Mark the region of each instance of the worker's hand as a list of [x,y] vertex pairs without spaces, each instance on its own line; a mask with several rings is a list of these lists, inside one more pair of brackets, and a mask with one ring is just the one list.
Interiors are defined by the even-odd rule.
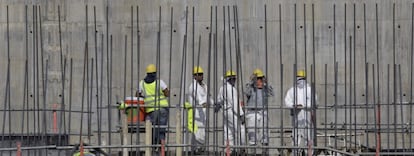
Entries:
[[215,113],[219,112],[222,106],[220,105],[222,104],[215,104],[214,111]]
[[118,105],[118,109],[122,110],[126,108],[126,104],[123,102],[122,102]]
[[203,108],[207,108],[207,103],[203,103],[202,106]]
[[303,109],[303,105],[301,104],[297,104],[296,107],[296,109]]
[[190,102],[185,102],[184,104],[184,108],[187,109],[191,109],[192,108],[192,104],[188,103]]
[[245,116],[243,115],[241,115],[239,119],[240,119],[242,125],[243,124],[244,126],[245,122]]
[[250,81],[251,79],[252,81],[256,79],[256,75],[254,74],[253,73],[250,77]]

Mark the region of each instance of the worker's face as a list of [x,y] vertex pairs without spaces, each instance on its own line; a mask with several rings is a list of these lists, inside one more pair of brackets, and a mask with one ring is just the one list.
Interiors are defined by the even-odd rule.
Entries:
[[257,77],[256,82],[257,89],[258,88],[260,88],[258,89],[263,88],[263,77]]
[[198,82],[202,82],[203,80],[203,73],[196,73],[198,74],[194,74],[194,79]]
[[236,82],[236,77],[230,77],[229,79],[228,77],[228,82],[232,85],[234,86]]
[[303,88],[306,84],[306,79],[302,77],[298,77],[296,83],[297,87],[299,88]]

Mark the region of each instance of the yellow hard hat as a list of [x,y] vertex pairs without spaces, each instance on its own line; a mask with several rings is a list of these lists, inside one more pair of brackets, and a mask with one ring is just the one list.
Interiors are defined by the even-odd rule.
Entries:
[[306,77],[306,73],[305,70],[298,70],[296,76],[299,77]]
[[153,64],[149,64],[146,68],[146,72],[149,73],[153,73],[157,71],[156,68],[157,67]]
[[203,69],[199,66],[195,66],[193,69],[193,74],[197,74],[201,73],[202,74],[203,73]]
[[254,70],[253,73],[256,77],[264,77],[264,75],[262,71],[263,70],[261,70],[257,68],[257,69]]
[[228,70],[226,73],[225,77],[227,77],[236,76],[236,72],[232,71],[233,70]]

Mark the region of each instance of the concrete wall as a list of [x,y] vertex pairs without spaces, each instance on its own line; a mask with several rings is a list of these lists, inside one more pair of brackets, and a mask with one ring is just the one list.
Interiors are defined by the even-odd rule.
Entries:
[[[352,140],[373,147],[375,143],[373,131],[376,120],[374,103],[381,103],[381,121],[383,132],[383,148],[389,148],[414,146],[408,144],[412,139],[412,107],[410,103],[412,92],[412,1],[373,1],[262,1],[235,0],[215,1],[133,1],[129,0],[109,1],[43,1],[2,1],[0,11],[0,33],[2,37],[0,44],[0,74],[1,88],[0,93],[1,109],[43,108],[52,109],[54,104],[62,104],[63,96],[66,109],[81,110],[83,102],[87,111],[86,103],[92,104],[92,131],[97,131],[97,119],[96,104],[102,102],[103,110],[102,118],[103,129],[108,130],[107,125],[111,122],[112,131],[116,129],[117,116],[115,108],[109,116],[107,106],[134,94],[138,80],[143,78],[146,64],[157,62],[158,32],[160,30],[159,69],[161,78],[167,82],[172,92],[171,103],[174,107],[180,100],[181,74],[185,76],[184,85],[188,86],[191,76],[192,66],[198,62],[196,58],[200,57],[199,64],[211,73],[205,75],[206,83],[209,78],[211,87],[221,84],[221,76],[230,66],[237,70],[240,83],[246,83],[255,67],[265,70],[269,81],[275,89],[275,95],[271,100],[271,107],[281,108],[286,91],[292,86],[294,78],[294,64],[299,69],[306,69],[315,84],[318,98],[317,125],[321,128],[333,128],[342,126],[349,131],[355,128],[364,135]],[[10,128],[8,114],[0,121],[1,125],[5,125],[5,132],[21,133],[21,122],[26,123],[29,118],[29,132],[38,132],[32,128],[38,127],[37,113],[29,112],[22,121],[23,113],[18,111],[10,114],[12,121]],[[270,115],[272,127],[290,128],[289,110],[273,109]],[[236,67],[236,54],[233,4],[237,6],[240,40],[241,66]],[[73,112],[70,133],[79,134],[81,115]],[[46,118],[48,133],[53,131],[52,112],[40,113],[40,124]],[[217,58],[210,52],[209,37],[211,31],[213,40],[217,35]],[[89,75],[84,77],[85,57],[85,42],[88,50]],[[183,60],[184,34],[187,34],[186,60]],[[86,113],[83,115],[83,134],[87,129]],[[7,70],[10,66],[10,89],[7,88]],[[61,33],[59,33],[59,23],[58,8],[60,8]],[[394,130],[401,132],[407,127],[411,132],[398,134]],[[283,145],[279,138],[274,138],[274,144]],[[63,61],[66,60],[66,71],[62,70]],[[38,7],[37,20],[33,4]],[[186,10],[188,6],[188,24],[186,24]],[[181,69],[183,62],[186,66],[184,74]],[[66,113],[66,124],[69,125],[68,113]],[[174,116],[169,122],[175,126]],[[280,136],[278,129],[272,136]],[[320,130],[322,134],[335,132]],[[223,30],[226,36],[225,45],[223,39]],[[136,13],[139,5],[139,21]],[[96,26],[94,22],[94,14],[96,10]],[[28,132],[25,124],[23,132]],[[226,12],[223,20],[223,8]],[[112,70],[107,69],[112,63]],[[25,60],[28,67],[25,71]],[[25,88],[25,77],[28,83]],[[267,19],[265,24],[265,8]],[[8,21],[6,6],[8,6]],[[109,53],[112,49],[112,58]]]

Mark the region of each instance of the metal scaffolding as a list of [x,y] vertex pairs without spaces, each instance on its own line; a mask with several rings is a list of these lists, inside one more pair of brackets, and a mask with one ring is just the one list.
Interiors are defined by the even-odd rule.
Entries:
[[[122,16],[129,15],[128,21],[117,26],[117,18],[122,18],[110,6],[100,7],[86,5],[84,10],[83,29],[72,33],[69,28],[74,24],[61,13],[61,6],[57,7],[57,19],[44,19],[46,10],[38,5],[24,5],[24,16],[10,22],[10,6],[2,7],[0,11],[6,14],[0,25],[5,27],[3,40],[7,56],[0,59],[5,66],[0,70],[3,82],[1,101],[1,132],[0,155],[69,155],[81,151],[90,151],[102,155],[120,154],[129,155],[228,155],[233,151],[248,155],[301,155],[305,153],[312,155],[414,155],[413,134],[413,69],[414,3],[409,2],[410,6],[405,6],[403,2],[384,7],[376,3],[338,3],[322,9],[321,3],[263,5],[256,8],[264,16],[244,17],[238,5],[212,6],[199,12],[195,6],[178,7],[162,6],[142,16],[144,6],[130,6],[128,10],[124,10]],[[128,98],[135,97],[139,82],[146,75],[145,66],[152,63],[157,67],[157,78],[165,80],[171,92],[168,98],[168,125],[153,125],[147,120],[131,120],[142,116],[147,105],[130,105],[125,109],[118,109]],[[194,150],[193,135],[188,127],[186,102],[193,103],[187,99],[189,86],[193,81],[193,66],[202,66],[204,70],[204,82],[212,102],[203,107],[194,105],[192,109],[205,108],[206,116],[205,132],[204,152],[198,154]],[[220,104],[219,89],[227,84],[225,75],[228,70],[236,71],[237,79],[235,85],[238,97],[235,102],[244,106],[234,114],[255,110],[267,111],[262,124],[249,127],[239,122],[234,128],[237,133],[234,138],[237,145],[228,145],[229,136],[225,134],[228,117],[226,107],[216,112],[215,107]],[[311,89],[310,106],[307,110],[310,114],[309,127],[300,129],[290,114],[292,110],[285,103],[288,89],[297,87],[297,72],[302,69],[307,73],[306,80]],[[245,94],[249,83],[255,79],[251,77],[254,68],[262,69],[268,84],[273,86],[274,94],[266,101],[267,105],[246,106],[248,98]],[[248,129],[254,129],[257,134],[264,127],[268,128],[269,143],[249,145]],[[165,128],[167,132],[166,140],[160,144],[152,144],[153,129]],[[299,131],[309,131],[310,140],[306,137],[308,144],[303,146],[293,142],[292,136]],[[22,46],[22,56],[13,55],[12,50]],[[84,50],[80,52],[70,52],[70,45]],[[57,45],[51,46],[52,35],[57,36]],[[122,35],[111,32],[122,26]],[[382,51],[384,41],[391,48]],[[245,120],[246,116],[231,119],[232,121]],[[148,14],[152,14],[157,19],[149,19]],[[201,19],[200,14],[209,19]],[[254,51],[250,46],[258,47]],[[158,81],[156,88],[161,87]]]

